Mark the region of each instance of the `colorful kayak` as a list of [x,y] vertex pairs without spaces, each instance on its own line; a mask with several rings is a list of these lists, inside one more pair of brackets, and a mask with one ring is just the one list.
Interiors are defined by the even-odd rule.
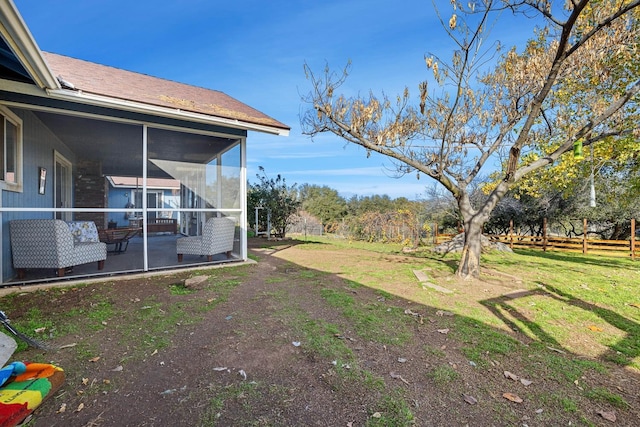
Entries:
[[16,370],[17,375],[13,376],[4,384],[0,388],[0,427],[13,427],[20,423],[38,407],[45,400],[58,390],[64,382],[65,376],[63,370],[55,365],[28,362],[24,364],[26,368],[23,373],[17,373],[23,369]]

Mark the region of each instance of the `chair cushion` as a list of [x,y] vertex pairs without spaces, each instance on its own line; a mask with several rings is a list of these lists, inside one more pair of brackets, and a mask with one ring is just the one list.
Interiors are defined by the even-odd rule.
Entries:
[[95,223],[92,221],[72,221],[67,223],[72,234],[75,242],[100,242],[97,229]]

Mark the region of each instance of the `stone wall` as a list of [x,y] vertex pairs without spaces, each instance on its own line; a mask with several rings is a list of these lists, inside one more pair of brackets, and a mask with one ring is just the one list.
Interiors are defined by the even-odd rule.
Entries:
[[[102,173],[101,163],[96,161],[86,160],[79,160],[76,164],[74,188],[74,193],[75,207],[80,208],[102,208],[107,207],[107,182]],[[107,228],[105,213],[75,213],[74,219],[80,221],[94,221],[98,228]]]

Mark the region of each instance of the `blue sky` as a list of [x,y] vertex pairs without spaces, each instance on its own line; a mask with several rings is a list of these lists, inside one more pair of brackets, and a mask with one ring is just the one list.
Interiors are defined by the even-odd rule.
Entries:
[[[35,2],[31,0],[14,0],[27,25],[42,50],[194,85],[222,91],[292,127],[290,137],[277,137],[251,131],[248,140],[248,179],[253,182],[259,166],[263,166],[269,176],[282,175],[288,183],[325,185],[335,189],[344,197],[384,194],[393,197],[421,198],[433,182],[423,176],[418,181],[415,175],[393,178],[393,165],[384,157],[374,154],[368,159],[363,149],[332,136],[324,135],[312,141],[301,133],[299,117],[307,106],[301,102],[301,96],[311,88],[302,71],[305,62],[319,74],[326,63],[337,72],[352,60],[352,72],[341,92],[349,96],[383,91],[391,97],[406,87],[417,97],[417,83],[430,77],[423,59],[430,51],[448,59],[454,46],[441,28],[431,0],[326,0],[322,1],[248,0],[223,1],[200,0],[169,1],[157,0],[58,0],[54,2]],[[503,44],[511,45],[529,37],[531,32],[512,25],[509,19],[509,25],[501,25],[499,34],[493,31]],[[450,1],[435,0],[447,21],[451,12]]]

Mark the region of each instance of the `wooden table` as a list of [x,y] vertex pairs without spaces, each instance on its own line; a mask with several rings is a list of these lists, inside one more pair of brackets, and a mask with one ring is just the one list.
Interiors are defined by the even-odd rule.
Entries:
[[142,229],[138,227],[128,227],[124,228],[120,228],[102,229],[98,230],[99,237],[100,241],[109,244],[113,244],[116,246],[112,252],[121,253],[126,251],[130,239],[140,233]]

